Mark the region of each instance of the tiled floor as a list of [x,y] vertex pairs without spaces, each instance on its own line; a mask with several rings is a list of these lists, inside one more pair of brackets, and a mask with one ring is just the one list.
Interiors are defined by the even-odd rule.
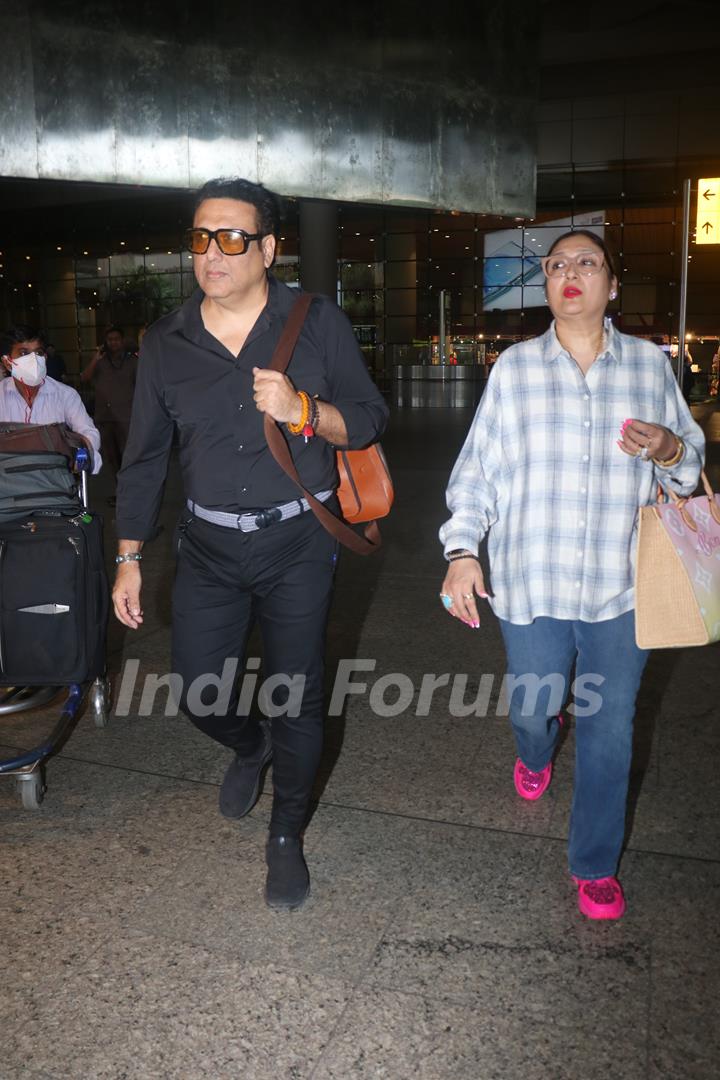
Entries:
[[[270,810],[269,782],[252,816],[235,825],[219,817],[215,802],[227,755],[178,717],[164,715],[164,692],[139,716],[140,692],[146,674],[168,671],[172,527],[180,496],[174,469],[163,510],[164,531],[146,552],[145,626],[135,635],[112,626],[109,661],[117,693],[125,660],[141,662],[131,709],[100,730],[85,716],[59,756],[49,762],[47,799],[37,813],[21,810],[11,779],[0,780],[2,919],[5,962],[0,997],[1,1079],[335,1080],[710,1080],[718,1075],[720,837],[718,647],[652,656],[639,703],[629,836],[621,871],[630,910],[617,925],[590,924],[578,915],[565,864],[565,836],[572,785],[572,727],[560,748],[552,788],[539,805],[521,804],[511,789],[513,749],[507,725],[494,711],[503,664],[498,628],[491,614],[474,634],[446,617],[436,599],[443,568],[437,538],[448,472],[471,416],[467,409],[398,410],[385,443],[397,486],[397,508],[384,526],[384,553],[366,561],[347,555],[340,566],[329,636],[328,688],[341,659],[374,659],[366,693],[352,698],[343,716],[329,718],[317,807],[305,839],[314,892],[304,910],[284,917],[265,909],[263,843]],[[449,716],[450,688],[439,688],[422,716],[413,705],[397,716],[375,716],[368,695],[379,677],[401,672],[418,689],[424,674],[468,673],[467,701],[490,683],[487,719]],[[0,718],[0,756],[29,744],[57,713],[52,707],[39,714]],[[702,405],[697,411],[717,440],[717,415]],[[709,459],[717,482],[720,462],[716,443]]]

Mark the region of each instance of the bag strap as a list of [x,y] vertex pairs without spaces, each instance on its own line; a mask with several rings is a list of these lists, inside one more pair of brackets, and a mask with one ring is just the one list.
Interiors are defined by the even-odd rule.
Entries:
[[[688,510],[687,505],[692,496],[679,497],[674,490],[668,487],[667,493],[671,502],[680,513],[686,524],[693,532],[697,531],[697,525]],[[720,525],[720,510],[712,487],[706,473],[702,470],[700,476],[708,501],[708,506],[711,516]]]
[[[264,417],[264,432],[268,446],[276,462],[301,490],[312,511],[326,530],[345,546],[361,555],[369,555],[381,546],[380,531],[375,521],[368,523],[364,530],[364,535],[359,534],[347,524],[333,514],[305,488],[299,476],[286,441],[277,423],[265,412]],[[295,301],[268,366],[272,370],[285,374],[309,309],[315,297],[313,293],[301,293]]]

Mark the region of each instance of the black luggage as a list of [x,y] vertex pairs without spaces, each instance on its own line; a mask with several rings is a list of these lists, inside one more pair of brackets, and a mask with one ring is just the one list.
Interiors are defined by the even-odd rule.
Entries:
[[0,685],[59,685],[84,682],[104,674],[106,626],[109,608],[109,590],[103,555],[102,521],[99,517],[81,509],[72,516],[64,516],[56,511],[39,512],[21,521],[0,523]]

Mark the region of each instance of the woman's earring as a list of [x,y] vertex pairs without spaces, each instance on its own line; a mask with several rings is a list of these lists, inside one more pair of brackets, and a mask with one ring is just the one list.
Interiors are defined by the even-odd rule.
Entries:
[[614,289],[609,295],[609,299],[612,301],[616,299],[617,297],[617,293]]

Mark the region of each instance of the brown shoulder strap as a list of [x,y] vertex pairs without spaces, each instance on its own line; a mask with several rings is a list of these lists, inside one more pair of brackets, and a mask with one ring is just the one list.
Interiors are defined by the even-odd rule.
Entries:
[[[379,529],[376,522],[371,522],[364,528],[364,536],[357,533],[348,525],[333,514],[305,488],[299,476],[285,439],[277,423],[266,413],[264,417],[264,432],[268,446],[276,462],[301,490],[311,509],[325,529],[344,545],[361,555],[371,554],[380,547],[381,541]],[[315,294],[303,293],[297,297],[269,364],[270,369],[285,373],[289,363],[308,311]]]

